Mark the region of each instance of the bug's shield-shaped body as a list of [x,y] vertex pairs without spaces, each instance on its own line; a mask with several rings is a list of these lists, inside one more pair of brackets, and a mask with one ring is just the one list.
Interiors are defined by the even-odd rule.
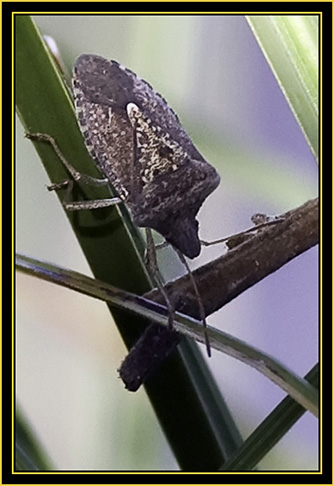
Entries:
[[198,223],[195,217],[205,199],[219,184],[220,179],[215,169],[204,160],[181,125],[177,116],[162,97],[146,82],[130,71],[114,61],[109,61],[96,55],[82,55],[74,62],[73,83],[76,108],[80,126],[87,146],[101,171],[109,180],[131,211],[135,224],[156,230],[169,242],[187,256],[194,259],[200,252],[200,244],[198,234]]

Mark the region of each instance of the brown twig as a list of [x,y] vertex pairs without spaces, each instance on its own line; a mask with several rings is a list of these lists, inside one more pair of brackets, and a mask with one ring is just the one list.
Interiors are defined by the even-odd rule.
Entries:
[[[275,271],[294,258],[318,243],[319,239],[319,204],[317,198],[307,202],[301,206],[280,216],[277,224],[263,226],[256,234],[250,235],[238,245],[217,259],[197,269],[193,273],[204,307],[206,317],[216,311],[256,283]],[[120,376],[130,390],[136,390],[142,383],[173,350],[179,340],[175,338],[175,331],[169,348],[165,349],[165,343],[169,341],[165,335],[166,330],[162,331],[160,325],[152,324],[132,349],[122,364],[120,371]],[[188,274],[167,284],[166,288],[170,299],[176,310],[196,318],[200,318],[198,308],[197,298]],[[145,294],[145,297],[156,302],[163,303],[160,292],[155,289]],[[149,350],[153,343],[154,327],[161,342],[161,356],[159,356],[159,347],[154,340],[154,353],[150,354]],[[144,351],[146,355],[146,359],[142,363],[138,356]],[[136,379],[132,380],[135,372]],[[136,362],[136,371],[133,370]]]

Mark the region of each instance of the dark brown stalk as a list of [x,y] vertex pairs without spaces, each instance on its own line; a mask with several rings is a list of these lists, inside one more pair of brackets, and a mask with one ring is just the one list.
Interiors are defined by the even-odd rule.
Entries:
[[[217,259],[197,269],[193,273],[204,307],[206,317],[219,309],[246,290],[302,253],[317,244],[319,240],[319,203],[317,198],[280,216],[280,221],[273,225],[262,227],[254,234],[245,233],[245,239],[239,244]],[[175,331],[170,335],[168,330],[156,324],[152,324],[130,351],[120,369],[120,374],[127,387],[131,390],[136,390],[142,383],[172,351],[179,340]],[[201,318],[198,303],[191,280],[187,274],[178,279],[167,284],[166,288],[170,300],[178,311],[199,319]],[[156,302],[163,303],[163,299],[158,289],[145,293],[145,297]],[[145,360],[140,359],[140,353],[145,353]],[[135,372],[136,378],[132,377]]]

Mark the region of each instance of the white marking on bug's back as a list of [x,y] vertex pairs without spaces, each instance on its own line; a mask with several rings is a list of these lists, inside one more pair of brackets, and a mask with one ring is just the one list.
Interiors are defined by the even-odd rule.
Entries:
[[111,126],[113,115],[113,113],[111,107],[109,107],[108,110],[108,118],[109,126]]
[[140,110],[139,110],[138,106],[134,103],[131,102],[127,104],[126,108],[128,116],[130,117],[134,112],[139,113]]

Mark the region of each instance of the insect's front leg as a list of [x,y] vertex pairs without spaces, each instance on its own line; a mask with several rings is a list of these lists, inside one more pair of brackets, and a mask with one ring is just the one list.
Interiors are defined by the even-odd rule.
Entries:
[[65,196],[62,202],[63,207],[68,211],[90,210],[95,209],[99,209],[109,207],[122,202],[119,197],[100,199],[91,200],[85,201],[72,201],[72,193],[74,184],[73,180],[69,179],[47,187],[49,191],[58,190],[66,188]]
[[65,196],[62,202],[65,209],[69,211],[98,209],[108,207],[122,202],[119,197],[110,198],[85,201],[71,201],[74,181],[89,186],[93,186],[97,187],[109,185],[109,182],[107,178],[98,179],[86,174],[83,174],[78,171],[70,164],[61,151],[55,139],[50,135],[42,133],[26,133],[26,138],[34,141],[45,142],[50,144],[61,161],[72,177],[72,179],[67,179],[59,183],[53,184],[47,187],[49,191],[58,190],[66,188]]

